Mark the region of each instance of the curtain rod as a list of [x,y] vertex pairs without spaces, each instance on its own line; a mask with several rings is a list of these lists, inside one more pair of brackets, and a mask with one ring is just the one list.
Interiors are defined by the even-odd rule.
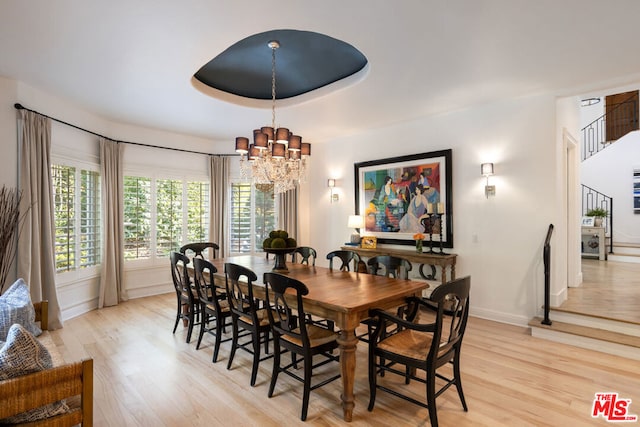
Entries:
[[29,109],[18,103],[13,106],[18,110],[25,110],[39,115],[57,122],[71,127],[87,133],[119,143],[134,145],[153,148],[163,149],[182,152],[212,156],[237,156],[237,154],[222,155],[195,151],[176,148],[153,145],[120,140],[116,140],[86,129],[50,116],[46,115],[34,110]]

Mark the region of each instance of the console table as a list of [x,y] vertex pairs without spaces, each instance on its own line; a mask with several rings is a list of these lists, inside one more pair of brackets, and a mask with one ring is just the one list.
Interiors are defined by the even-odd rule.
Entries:
[[[443,284],[450,280],[455,279],[455,269],[457,254],[446,254],[442,255],[435,253],[418,253],[414,250],[392,249],[384,248],[368,249],[352,246],[342,246],[341,249],[346,250],[350,250],[358,253],[362,257],[370,258],[374,256],[383,255],[395,256],[404,258],[412,262],[420,265],[418,270],[421,277],[427,280],[435,280],[436,267],[440,267],[441,271],[441,281]],[[431,275],[426,275],[423,270],[425,265],[430,266],[431,270]],[[450,271],[450,277],[448,278],[447,272],[448,266]]]
[[582,226],[581,231],[582,236],[581,239],[581,253],[583,257],[594,257],[600,260],[607,260],[605,233],[605,227],[600,227]]

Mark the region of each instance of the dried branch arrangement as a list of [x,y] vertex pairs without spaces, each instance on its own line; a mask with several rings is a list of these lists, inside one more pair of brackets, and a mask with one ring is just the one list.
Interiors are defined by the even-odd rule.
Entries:
[[0,192],[0,296],[3,292],[7,277],[16,257],[17,243],[17,237],[19,234],[19,226],[21,221],[20,210],[20,202],[22,197],[22,193],[16,189],[3,186]]

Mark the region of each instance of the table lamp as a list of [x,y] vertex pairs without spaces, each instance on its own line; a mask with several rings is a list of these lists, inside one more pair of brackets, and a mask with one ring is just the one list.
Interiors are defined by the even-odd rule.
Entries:
[[[358,229],[364,227],[364,220],[363,216],[357,215],[350,215],[348,219],[348,227],[351,228]],[[355,229],[350,238],[350,243],[356,245],[360,243],[361,238],[360,233]]]

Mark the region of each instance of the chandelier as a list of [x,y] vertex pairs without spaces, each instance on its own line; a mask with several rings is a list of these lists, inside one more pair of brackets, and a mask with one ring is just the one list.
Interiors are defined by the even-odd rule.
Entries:
[[272,105],[272,125],[253,130],[253,143],[249,145],[249,139],[245,137],[237,137],[235,141],[235,151],[241,154],[240,166],[242,179],[251,179],[257,188],[262,188],[266,185],[272,185],[275,193],[282,193],[295,188],[297,183],[306,181],[306,162],[311,153],[311,143],[302,143],[302,137],[291,133],[289,129],[275,126],[276,76],[276,61],[275,52],[280,46],[278,41],[273,40],[267,44],[272,50],[272,76],[271,83]]

